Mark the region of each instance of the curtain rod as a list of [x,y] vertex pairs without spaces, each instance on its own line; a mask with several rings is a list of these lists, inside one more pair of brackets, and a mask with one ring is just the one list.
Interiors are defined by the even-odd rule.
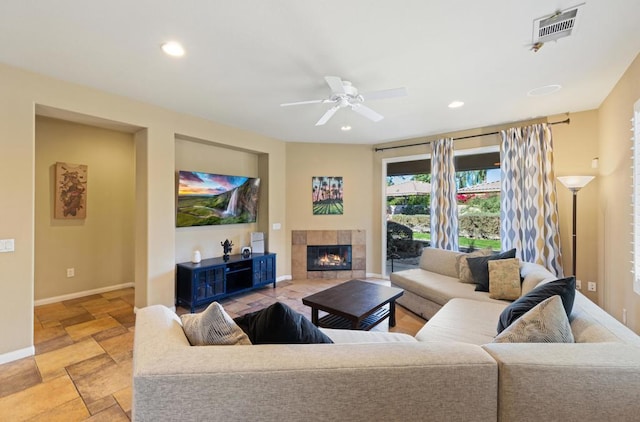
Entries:
[[[373,150],[376,152],[393,149],[411,147],[415,146],[428,145],[434,141],[426,141],[423,142],[405,145],[395,146],[376,148]],[[463,136],[461,137],[453,138],[454,141],[486,136],[495,135],[499,134],[499,131],[492,132],[483,134]],[[562,121],[548,123],[549,125],[564,124],[570,124],[570,117]]]

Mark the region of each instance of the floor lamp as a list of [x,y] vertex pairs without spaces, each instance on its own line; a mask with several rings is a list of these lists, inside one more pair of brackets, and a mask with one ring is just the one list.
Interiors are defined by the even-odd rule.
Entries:
[[573,220],[572,243],[573,248],[572,261],[572,270],[574,277],[576,274],[577,240],[576,228],[577,214],[576,215],[577,207],[577,195],[578,191],[589,183],[596,176],[565,176],[556,178],[573,193]]

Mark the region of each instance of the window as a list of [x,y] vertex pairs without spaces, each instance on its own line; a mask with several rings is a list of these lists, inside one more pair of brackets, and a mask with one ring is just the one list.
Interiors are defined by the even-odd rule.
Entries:
[[[430,200],[431,164],[429,155],[383,159],[383,173],[385,178],[384,209],[384,220],[386,224],[383,230],[383,262],[386,262],[386,272],[418,267],[422,248],[430,246]],[[499,226],[500,190],[500,159],[499,146],[494,146],[456,151],[455,160],[458,195],[459,246],[461,250],[488,248],[500,250]]]
[[632,121],[633,139],[632,153],[633,173],[633,193],[632,197],[633,211],[633,263],[634,283],[633,287],[635,292],[640,294],[640,99],[635,103]]

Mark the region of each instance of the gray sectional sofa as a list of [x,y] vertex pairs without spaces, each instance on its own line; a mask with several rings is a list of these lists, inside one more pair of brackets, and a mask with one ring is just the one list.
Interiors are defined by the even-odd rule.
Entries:
[[[487,293],[475,292],[474,285],[462,283],[457,279],[456,252],[425,249],[420,268],[392,274],[392,284],[405,289],[403,305],[430,318],[415,337],[394,333],[323,329],[335,344],[226,346],[190,346],[177,315],[164,306],[151,306],[138,311],[135,332],[133,371],[133,419],[140,421],[176,420],[245,421],[306,420],[376,421],[381,420],[425,421],[565,421],[638,420],[640,413],[640,338],[577,291],[570,320],[576,344],[493,343],[498,317],[508,302],[490,299]],[[526,263],[521,266],[524,292],[555,278],[541,266]]]

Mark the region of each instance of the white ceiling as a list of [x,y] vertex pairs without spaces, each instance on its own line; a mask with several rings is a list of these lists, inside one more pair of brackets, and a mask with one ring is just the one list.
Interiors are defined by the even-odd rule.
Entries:
[[[107,1],[65,0],[48,1],[3,0],[0,5],[0,62],[107,91],[287,141],[371,144],[598,108],[640,50],[640,0],[588,0],[574,35],[545,45],[537,54],[530,50],[533,20],[576,5],[583,0],[461,0],[455,1],[417,0],[389,1],[373,0],[273,1],[221,0],[111,0]],[[331,92],[323,79],[327,74],[351,81],[361,92],[405,86],[409,96],[365,103],[386,117],[376,124],[347,109],[340,110],[324,127],[314,124],[331,105],[317,104],[281,108],[279,103],[326,98]],[[181,59],[169,58],[159,48],[167,40],[181,41],[188,53]],[[559,83],[563,89],[546,97],[528,97],[529,89]],[[463,100],[467,105],[455,110],[446,107],[453,100]],[[345,123],[354,127],[350,132],[339,131]]]

